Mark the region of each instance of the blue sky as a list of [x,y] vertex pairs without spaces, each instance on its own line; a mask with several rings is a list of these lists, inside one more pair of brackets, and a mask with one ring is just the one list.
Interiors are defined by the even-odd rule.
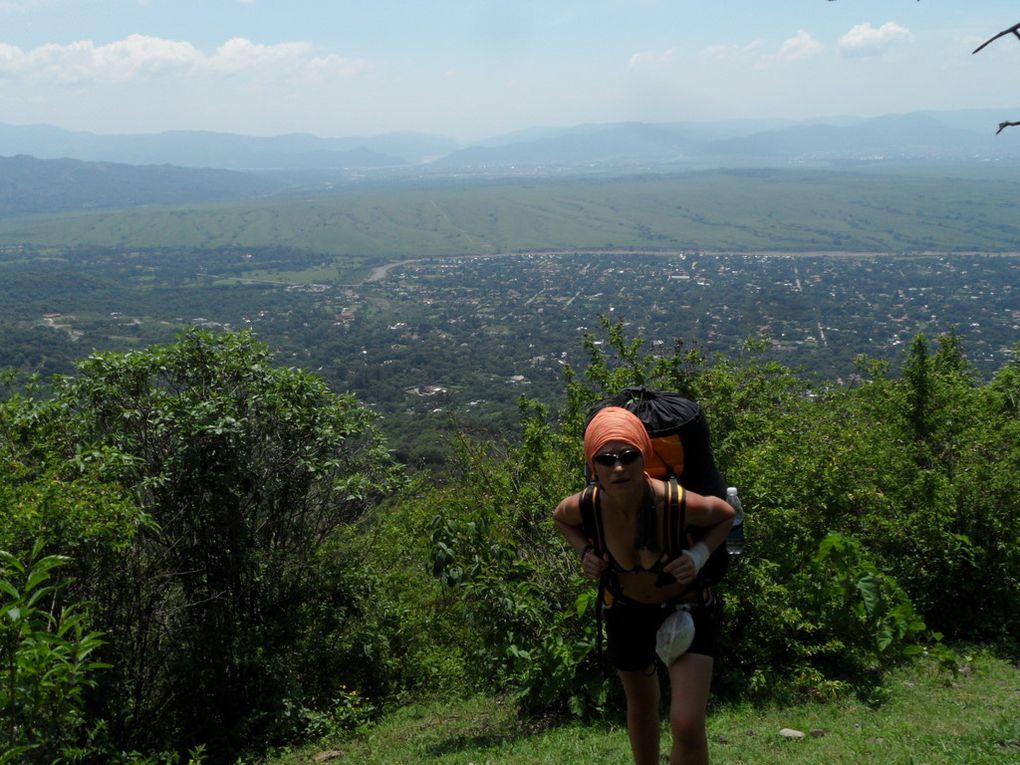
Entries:
[[1005,38],[975,57],[969,52],[988,37],[1020,20],[1020,5],[1002,0],[729,0],[461,0],[31,0],[0,0],[0,122],[15,124],[47,123],[71,129],[113,133],[198,129],[265,135],[304,131],[323,136],[367,135],[412,130],[476,139],[530,127],[633,120],[659,122],[772,117],[797,119],[833,115],[869,116],[926,109],[1003,108],[1002,118],[1020,118],[1020,65],[1020,41]]

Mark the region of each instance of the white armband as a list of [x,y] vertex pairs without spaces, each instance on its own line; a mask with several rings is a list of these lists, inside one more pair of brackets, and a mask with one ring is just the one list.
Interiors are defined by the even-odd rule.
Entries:
[[694,564],[696,571],[700,571],[707,561],[711,553],[707,545],[703,542],[699,541],[690,548],[682,551],[684,555],[690,557]]

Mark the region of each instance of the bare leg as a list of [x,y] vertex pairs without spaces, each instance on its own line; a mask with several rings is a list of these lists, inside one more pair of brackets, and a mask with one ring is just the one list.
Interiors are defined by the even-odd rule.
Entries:
[[628,732],[635,765],[659,765],[660,722],[659,715],[659,681],[653,665],[648,673],[642,671],[632,672],[618,671],[626,695]]
[[669,765],[707,765],[710,761],[705,723],[707,702],[711,683],[714,662],[712,657],[701,654],[686,654],[671,665],[669,671],[671,690],[670,724],[673,740]]

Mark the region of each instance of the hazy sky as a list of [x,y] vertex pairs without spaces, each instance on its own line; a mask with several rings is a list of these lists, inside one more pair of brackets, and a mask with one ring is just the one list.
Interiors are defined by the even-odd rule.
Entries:
[[413,130],[475,139],[533,126],[634,120],[656,122],[755,117],[865,116],[925,109],[1003,107],[1003,119],[1019,117],[1020,79],[1020,42],[1010,36],[973,57],[970,52],[982,40],[1020,20],[1020,4],[995,0],[515,0],[0,0],[0,122],[15,124],[49,123],[70,129],[120,133],[199,129],[266,135],[293,132],[346,136]]

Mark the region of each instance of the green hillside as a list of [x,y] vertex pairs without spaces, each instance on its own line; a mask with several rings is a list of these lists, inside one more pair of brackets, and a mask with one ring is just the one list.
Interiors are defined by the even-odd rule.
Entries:
[[198,169],[161,165],[140,166],[102,162],[86,162],[70,159],[39,159],[29,156],[0,157],[0,218],[22,215],[61,212],[69,210],[95,211],[105,209],[184,204],[231,200],[244,200],[279,192],[284,188],[281,183],[262,176],[216,169]]
[[1020,184],[1012,181],[803,171],[736,171],[618,180],[475,184],[471,185],[364,189],[311,198],[27,218],[0,222],[0,244],[31,244],[49,246],[163,247],[167,246],[234,247],[281,246],[378,259],[548,249],[601,248],[889,252],[974,250],[993,251],[1020,250]]

